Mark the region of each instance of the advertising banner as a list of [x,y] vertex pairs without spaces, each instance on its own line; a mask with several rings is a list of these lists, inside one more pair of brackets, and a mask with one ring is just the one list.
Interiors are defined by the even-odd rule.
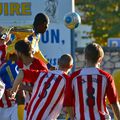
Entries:
[[21,26],[32,25],[34,18],[36,14],[41,12],[46,14],[48,15],[50,19],[50,23],[48,29],[41,38],[40,41],[39,46],[40,44],[40,49],[45,57],[49,60],[52,65],[57,65],[57,61],[60,56],[65,53],[71,53],[71,30],[65,27],[64,22],[64,16],[66,13],[74,11],[74,0],[25,0],[27,1],[21,0],[1,0],[0,3],[0,26],[6,26],[10,27],[15,26]]

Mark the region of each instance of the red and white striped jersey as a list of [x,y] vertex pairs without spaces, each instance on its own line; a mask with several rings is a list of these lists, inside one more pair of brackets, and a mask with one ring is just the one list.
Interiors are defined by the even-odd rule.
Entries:
[[111,104],[116,102],[118,99],[116,90],[113,78],[112,77],[110,74],[102,70],[97,68],[94,68],[90,67],[92,68],[86,68],[80,69],[80,70],[75,72],[71,75],[72,83],[74,98],[75,117],[78,120],[105,120],[110,118],[109,112],[108,111],[106,107],[105,99],[106,95],[108,99]]
[[0,45],[0,66],[2,66],[2,65],[5,61],[6,52],[7,46],[8,45]]
[[13,106],[17,103],[15,102],[16,100],[15,99],[11,100],[10,100],[7,92],[6,89],[1,99],[0,100],[0,108],[8,108]]
[[[64,94],[65,86],[66,82],[66,78],[67,78],[62,71],[58,70],[53,70],[55,71],[45,72],[39,72],[37,79],[35,83],[33,89],[32,96],[29,102],[27,109],[27,120],[56,120],[60,113],[62,108],[63,108]],[[30,75],[31,80],[29,79],[32,83],[33,82],[36,80],[31,79],[34,78],[36,78],[34,76],[36,76],[36,71],[29,73]],[[28,73],[24,71],[24,77],[26,73],[27,75]],[[33,76],[32,78],[31,75],[32,76],[33,73]]]
[[[33,70],[44,70],[48,71],[47,66],[47,65],[40,60],[36,58],[34,58],[33,62],[26,66],[27,65],[24,65],[21,61],[17,61],[19,62],[17,63],[19,67],[19,68],[23,68],[25,71],[26,69]],[[25,109],[26,109],[28,104],[31,97],[31,92],[27,91],[25,91]],[[24,82],[22,83],[27,86],[33,87],[33,84],[26,82],[28,83]],[[29,75],[28,74],[28,76],[29,76]]]

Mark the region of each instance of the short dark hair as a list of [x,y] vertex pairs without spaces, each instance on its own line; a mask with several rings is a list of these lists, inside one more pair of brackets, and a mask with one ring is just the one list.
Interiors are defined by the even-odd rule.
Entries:
[[32,50],[31,43],[27,40],[21,40],[17,42],[16,42],[15,46],[15,50],[18,52],[20,52],[26,56],[30,56],[32,52]]
[[47,15],[42,13],[38,13],[35,17],[34,19],[33,26],[35,30],[37,26],[44,23],[49,23],[49,19]]
[[91,43],[87,45],[85,49],[85,59],[88,59],[86,60],[93,62],[91,63],[96,63],[97,62],[99,58],[104,56],[104,53],[102,48],[99,44],[95,43]]
[[58,65],[63,68],[68,68],[72,66],[73,64],[73,59],[71,55],[69,54],[63,54],[58,60]]

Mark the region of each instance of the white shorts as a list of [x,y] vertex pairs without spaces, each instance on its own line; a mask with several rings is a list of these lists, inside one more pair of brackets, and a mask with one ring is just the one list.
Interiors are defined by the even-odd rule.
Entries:
[[27,111],[25,109],[24,112],[24,120],[26,120]]
[[8,108],[0,108],[0,120],[18,120],[18,115],[17,108],[17,104],[13,106]]

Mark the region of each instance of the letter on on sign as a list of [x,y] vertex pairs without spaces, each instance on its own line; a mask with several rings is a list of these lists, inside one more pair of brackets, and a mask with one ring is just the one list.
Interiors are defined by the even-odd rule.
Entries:
[[31,2],[25,2],[17,3],[19,2],[14,2],[6,3],[8,2],[5,3],[1,2],[0,5],[0,15],[8,16],[11,15],[9,16],[14,16],[15,15],[20,16],[25,15],[23,16],[27,15],[31,15]]

